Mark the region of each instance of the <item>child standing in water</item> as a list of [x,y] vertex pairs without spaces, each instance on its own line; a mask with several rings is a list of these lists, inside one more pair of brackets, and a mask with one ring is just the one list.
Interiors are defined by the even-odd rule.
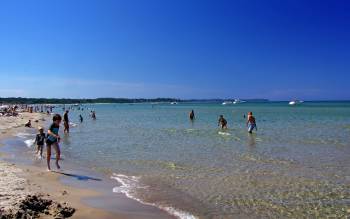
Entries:
[[62,120],[61,116],[59,114],[55,114],[53,118],[53,122],[48,130],[47,141],[46,139],[47,149],[47,163],[48,171],[52,170],[51,169],[50,167],[51,153],[51,145],[54,149],[56,154],[56,165],[57,169],[60,169],[59,163],[60,157],[60,150],[59,146],[60,136],[58,135],[59,129],[60,124]]
[[37,151],[36,153],[41,156],[39,157],[42,158],[42,156],[43,148],[46,137],[45,132],[44,134],[44,129],[42,127],[38,127],[39,132],[36,136],[36,138],[34,144],[38,145],[37,146]]
[[257,130],[256,122],[252,112],[249,112],[248,115],[247,119],[247,123],[246,124],[248,128],[248,132],[251,133],[253,133],[251,132],[255,129],[254,128]]

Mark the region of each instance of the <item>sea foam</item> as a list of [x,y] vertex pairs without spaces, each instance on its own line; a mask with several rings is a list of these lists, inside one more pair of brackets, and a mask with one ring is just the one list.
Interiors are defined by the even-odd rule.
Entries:
[[128,197],[129,198],[137,201],[143,204],[153,206],[165,211],[172,215],[181,219],[197,219],[197,217],[187,212],[177,209],[173,207],[161,205],[154,203],[149,203],[142,200],[136,197],[132,192],[135,189],[143,188],[147,188],[147,186],[142,186],[140,183],[140,177],[134,176],[128,176],[121,174],[116,174],[114,173],[110,178],[114,179],[120,183],[122,185],[113,188],[113,192],[117,193],[121,193]]
[[14,136],[21,138],[27,138],[33,136],[35,136],[35,134],[20,132],[18,133]]
[[29,148],[34,145],[35,139],[28,139],[24,141],[24,142],[28,148]]

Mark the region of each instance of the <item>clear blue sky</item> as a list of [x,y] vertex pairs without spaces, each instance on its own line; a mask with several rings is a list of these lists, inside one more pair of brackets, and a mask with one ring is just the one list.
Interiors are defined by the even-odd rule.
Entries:
[[313,1],[301,0],[239,0],[194,1],[188,0],[98,0],[94,1],[88,0],[0,0],[0,96],[89,98],[98,97],[132,97],[225,98],[266,98],[277,100],[297,98],[306,100],[319,99],[350,99],[350,2],[346,0]]

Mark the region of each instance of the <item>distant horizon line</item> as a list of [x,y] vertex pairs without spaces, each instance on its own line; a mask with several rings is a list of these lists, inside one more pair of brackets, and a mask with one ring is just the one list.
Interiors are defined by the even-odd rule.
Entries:
[[[12,102],[15,100],[31,101],[42,101],[47,100],[51,102],[54,101],[93,101],[103,100],[102,104],[103,103],[108,103],[108,100],[110,100],[110,103],[116,103],[111,100],[118,101],[129,101],[150,102],[154,101],[163,102],[172,102],[177,101],[181,102],[181,101],[185,102],[198,101],[196,102],[203,101],[226,101],[239,99],[240,100],[246,101],[269,102],[286,102],[294,100],[302,100],[297,98],[289,99],[272,100],[267,98],[177,98],[167,97],[147,98],[113,97],[108,97],[86,98],[62,98],[54,97],[50,98],[44,97],[0,97],[0,102],[4,102],[4,101],[8,100]],[[350,99],[308,99],[302,101],[313,102],[346,102],[350,101]]]

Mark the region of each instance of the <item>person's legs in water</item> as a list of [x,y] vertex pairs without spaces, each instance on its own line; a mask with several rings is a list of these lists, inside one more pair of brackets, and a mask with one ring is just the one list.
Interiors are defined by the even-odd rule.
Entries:
[[42,157],[43,145],[37,145],[37,149],[36,153],[38,156],[39,154],[41,158]]
[[51,145],[49,144],[47,144],[47,168],[49,172],[51,170],[50,166],[51,154]]
[[38,145],[37,144],[37,149],[36,154],[39,154],[40,150],[40,147],[42,146]]
[[64,122],[64,133],[69,133],[69,124],[66,122]]
[[60,169],[59,161],[60,159],[60,150],[59,145],[57,142],[53,144],[53,147],[55,151],[56,155],[56,165],[57,169]]
[[255,128],[255,124],[249,124],[248,127],[248,132],[251,133],[252,133],[253,129]]
[[42,156],[43,152],[43,145],[40,145],[40,149],[39,147],[40,153],[40,158],[44,157]]

